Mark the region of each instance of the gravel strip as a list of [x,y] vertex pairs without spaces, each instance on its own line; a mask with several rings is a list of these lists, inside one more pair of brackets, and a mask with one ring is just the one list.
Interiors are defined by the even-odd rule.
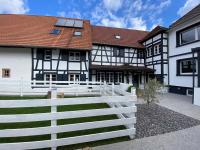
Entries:
[[164,107],[160,106],[156,104],[151,104],[150,103],[149,108],[147,104],[138,104],[137,107],[137,111],[136,115],[137,119],[136,128],[136,138],[140,138],[152,136],[160,134],[162,134],[175,131],[180,130],[187,128],[194,127],[192,126],[200,125],[200,121],[184,115],[173,111]]

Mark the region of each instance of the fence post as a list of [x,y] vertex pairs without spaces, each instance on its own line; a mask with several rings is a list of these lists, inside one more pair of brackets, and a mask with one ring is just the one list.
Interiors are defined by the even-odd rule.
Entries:
[[114,96],[114,83],[112,83],[112,96]]
[[105,96],[106,94],[106,89],[107,91],[106,86],[106,81],[104,81],[104,89],[103,90]]
[[[51,100],[53,100],[57,99],[57,89],[51,89]],[[57,106],[53,105],[51,105],[51,113],[56,113],[57,111]],[[56,133],[52,133],[51,135],[51,139],[52,141],[57,139],[57,134]],[[57,126],[57,120],[51,120],[51,127],[53,127]],[[56,150],[56,147],[51,147],[51,150]]]
[[131,93],[132,95],[136,95],[136,91],[135,87],[131,87]]
[[50,74],[50,78],[49,87],[51,91],[52,88],[52,76]]
[[22,98],[23,94],[23,77],[21,77],[20,84],[20,95]]
[[77,82],[79,82],[77,78],[76,83],[75,87],[78,89],[75,91],[75,96],[78,96],[79,88],[79,83]]

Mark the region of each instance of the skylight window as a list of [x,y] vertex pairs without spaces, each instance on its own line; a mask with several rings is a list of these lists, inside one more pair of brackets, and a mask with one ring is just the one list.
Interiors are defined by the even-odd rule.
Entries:
[[82,35],[81,31],[75,31],[74,34],[74,36],[81,36]]
[[54,29],[49,33],[51,34],[55,34],[56,35],[60,34],[61,30],[59,29]]
[[115,35],[116,40],[117,39],[121,39],[121,36],[119,35]]

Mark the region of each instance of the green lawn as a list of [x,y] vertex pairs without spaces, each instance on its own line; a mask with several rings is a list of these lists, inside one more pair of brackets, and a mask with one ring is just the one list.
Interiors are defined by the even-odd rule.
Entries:
[[[69,137],[91,134],[103,132],[112,131],[123,129],[126,128],[123,126],[117,126],[113,127],[110,127],[102,128],[87,130],[77,131],[62,133],[57,134],[58,138],[62,138]],[[21,114],[40,113],[45,113],[50,112],[50,107],[40,107],[34,108],[36,107],[32,108],[18,108],[4,109],[0,109],[0,115],[3,114]],[[88,117],[82,118],[68,119],[58,120],[57,124],[61,125],[66,124],[70,124],[95,121],[106,120],[117,119],[116,115],[105,115],[107,116]],[[0,130],[5,129],[27,128],[50,126],[50,121],[41,121],[39,122],[17,123],[12,123],[0,124]],[[59,149],[72,149],[81,148],[86,146],[90,146],[92,147],[94,146],[106,144],[129,140],[129,137],[119,137],[121,138],[116,138],[108,140],[104,140],[93,142],[81,144],[59,147]],[[79,105],[61,106],[57,107],[59,112],[65,111],[82,110],[94,109],[107,108],[109,107],[106,103],[100,104],[89,104]],[[38,136],[19,137],[15,138],[0,138],[0,143],[21,142],[31,141],[46,140],[50,139],[50,135],[42,135]],[[32,99],[47,98],[43,96],[35,97],[26,97],[4,96],[0,96],[0,100],[5,99],[3,100],[20,99]]]

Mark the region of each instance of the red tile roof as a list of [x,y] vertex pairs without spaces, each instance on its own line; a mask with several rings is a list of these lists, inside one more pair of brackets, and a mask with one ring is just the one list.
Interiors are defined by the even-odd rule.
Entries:
[[[114,45],[121,46],[129,47],[140,48],[144,48],[143,45],[138,42],[140,40],[145,37],[148,33],[147,31],[134,30],[130,29],[115,28],[111,27],[96,26],[92,26],[92,39],[93,43],[98,44]],[[115,35],[119,35],[121,38],[116,40]]]
[[[88,50],[92,48],[91,32],[91,28],[90,23],[88,20],[83,20],[83,29],[78,29],[66,27],[56,27],[53,25],[57,22],[58,18],[49,16],[40,16],[18,15],[11,15],[1,14],[0,17],[0,45],[3,46],[12,46],[35,47],[49,47],[56,48],[73,49]],[[58,35],[48,34],[55,28],[60,29],[61,33]],[[74,30],[81,30],[82,32],[82,36],[78,37],[73,35]]]

